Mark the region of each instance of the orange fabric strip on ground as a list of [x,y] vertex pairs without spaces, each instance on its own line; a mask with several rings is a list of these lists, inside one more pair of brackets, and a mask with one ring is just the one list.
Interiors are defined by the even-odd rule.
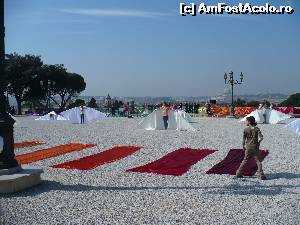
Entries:
[[27,142],[22,142],[14,143],[14,147],[15,149],[18,148],[32,147],[35,146],[46,144],[46,142],[40,141],[25,141]]
[[57,168],[71,169],[86,170],[91,170],[99,166],[104,164],[113,162],[120,159],[124,158],[132,154],[141,149],[141,147],[131,146],[117,146],[102,152],[75,160],[55,165],[54,165],[50,167]]
[[67,144],[54,147],[46,149],[44,149],[28,153],[16,156],[16,160],[17,160],[19,164],[26,164],[54,157],[66,154],[74,151],[78,151],[96,146],[96,144],[87,144],[73,143],[69,143],[71,144]]

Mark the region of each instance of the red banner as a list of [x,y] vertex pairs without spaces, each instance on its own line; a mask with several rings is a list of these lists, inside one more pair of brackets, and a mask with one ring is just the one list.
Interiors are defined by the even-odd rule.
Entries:
[[283,113],[288,114],[300,114],[300,109],[299,109],[292,107],[274,107],[272,108]]
[[[244,158],[245,152],[241,149],[231,149],[223,160],[214,166],[209,170],[205,173],[210,174],[226,174],[235,175],[237,170],[239,167]],[[256,161],[253,157],[251,160],[249,160],[246,166],[242,175],[247,176],[252,176],[256,173],[257,169]],[[266,150],[261,150],[260,153],[263,159],[270,153]]]
[[71,144],[67,144],[54,147],[46,149],[44,149],[28,153],[16,156],[16,160],[17,160],[19,164],[26,164],[54,157],[66,154],[71,152],[78,151],[96,146],[96,144],[85,144],[73,143],[69,143]]
[[99,166],[104,164],[113,162],[120,159],[124,158],[132,154],[141,149],[141,147],[131,146],[117,146],[103,152],[102,152],[92,155],[75,160],[51,166],[51,167],[56,168],[72,169],[85,170],[90,170],[94,169]]
[[14,147],[15,149],[18,148],[32,147],[35,146],[46,144],[46,142],[40,141],[25,141],[27,142],[22,142],[14,143]]
[[210,154],[214,153],[217,150],[202,149],[198,149],[182,148],[170,153],[159,159],[155,161],[142,166],[127,170],[127,172],[154,173],[158,174],[169,175],[180,176],[187,172],[190,168],[193,165]]
[[235,110],[235,115],[239,117],[243,117],[247,115],[256,110],[256,108],[254,107],[236,107]]

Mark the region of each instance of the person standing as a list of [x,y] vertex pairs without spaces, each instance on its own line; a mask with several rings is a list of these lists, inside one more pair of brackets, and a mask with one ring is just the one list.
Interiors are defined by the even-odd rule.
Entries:
[[183,110],[183,106],[182,101],[179,105],[179,109],[182,110]]
[[211,111],[211,107],[210,103],[207,103],[206,106],[206,112],[208,116],[211,116],[212,115]]
[[171,110],[175,110],[173,111],[177,110],[177,107],[175,103],[174,103],[171,108]]
[[162,109],[162,113],[164,125],[165,130],[167,130],[168,126],[168,116],[169,108],[166,102],[164,102],[161,108]]
[[56,119],[54,118],[55,114],[52,112],[49,113],[50,118],[48,119],[52,120]]
[[85,109],[83,105],[82,107],[81,105],[80,110],[81,124],[84,124],[85,120]]
[[251,117],[247,117],[246,122],[247,127],[244,129],[243,134],[243,150],[245,151],[245,155],[243,160],[241,164],[236,173],[236,178],[241,178],[246,164],[253,157],[254,157],[256,161],[258,169],[257,171],[260,179],[262,180],[266,180],[266,177],[263,172],[262,165],[262,159],[259,150],[260,143],[262,142],[263,138],[263,136],[260,130],[257,126],[257,124],[254,117],[250,116]]

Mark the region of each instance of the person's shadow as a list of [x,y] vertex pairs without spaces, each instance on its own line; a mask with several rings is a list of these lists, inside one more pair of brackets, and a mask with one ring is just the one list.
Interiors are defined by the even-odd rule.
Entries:
[[[13,197],[19,197],[34,196],[53,191],[78,192],[100,191],[107,192],[125,192],[148,191],[156,192],[164,190],[171,190],[175,192],[180,191],[197,191],[201,193],[213,195],[227,194],[234,195],[260,195],[271,196],[278,195],[284,193],[297,194],[293,192],[294,189],[298,189],[300,185],[288,185],[290,184],[280,185],[275,184],[273,185],[266,185],[263,183],[269,181],[258,181],[257,178],[242,178],[240,179],[233,179],[229,185],[225,186],[154,186],[95,186],[83,184],[63,184],[59,182],[55,181],[44,180],[41,184],[37,186],[19,193],[0,195],[0,197],[8,198]],[[284,173],[278,173],[276,174],[271,174],[267,175],[269,180],[282,179],[300,179],[300,174]]]
[[287,180],[296,179],[300,179],[300,174],[289,173],[287,172],[283,172],[281,173],[277,173],[269,174],[268,177],[269,180],[282,179],[289,179]]

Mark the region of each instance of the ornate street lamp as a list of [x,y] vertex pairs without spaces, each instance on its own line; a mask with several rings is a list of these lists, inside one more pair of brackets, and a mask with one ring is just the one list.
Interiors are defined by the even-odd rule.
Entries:
[[7,109],[6,98],[4,94],[5,86],[5,80],[4,76],[5,66],[5,44],[4,39],[5,35],[4,16],[4,0],[0,0],[0,135],[4,146],[0,146],[0,170],[13,168],[19,166],[15,158],[14,149],[14,142],[13,125],[15,121],[10,116],[6,111]]
[[240,81],[236,80],[234,80],[233,74],[232,70],[229,74],[230,76],[228,80],[228,76],[226,72],[224,75],[225,84],[230,84],[231,86],[231,110],[230,117],[235,117],[234,104],[233,93],[234,85],[242,84],[243,80],[243,74],[241,71],[240,77]]

